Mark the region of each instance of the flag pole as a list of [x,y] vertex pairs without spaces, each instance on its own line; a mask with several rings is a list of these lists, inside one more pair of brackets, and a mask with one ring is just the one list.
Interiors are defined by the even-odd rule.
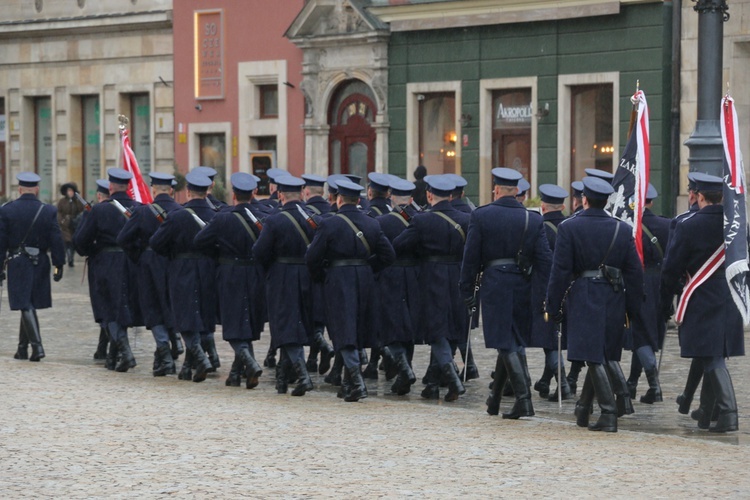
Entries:
[[630,137],[636,122],[638,111],[638,101],[635,97],[639,90],[640,84],[639,79],[636,82],[636,91],[630,99],[632,106],[631,112],[628,132],[627,137]]

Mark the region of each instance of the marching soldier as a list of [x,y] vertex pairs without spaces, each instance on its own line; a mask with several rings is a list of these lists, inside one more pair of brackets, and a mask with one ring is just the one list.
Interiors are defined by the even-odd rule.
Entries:
[[312,297],[312,285],[304,256],[313,237],[313,229],[300,211],[305,209],[301,197],[304,180],[287,174],[275,178],[280,206],[280,210],[266,219],[263,230],[253,248],[253,254],[266,271],[266,293],[271,341],[270,352],[281,347],[282,353],[276,367],[276,389],[281,395],[288,391],[287,380],[290,373],[296,374],[297,384],[292,392],[292,396],[302,396],[313,389],[313,384],[306,367],[303,345],[308,344],[313,332]]
[[[107,327],[111,342],[117,346],[119,359],[114,369],[119,372],[124,372],[137,365],[129,345],[127,328],[137,323],[138,310],[134,295],[136,269],[116,241],[118,236],[137,204],[127,193],[132,174],[120,168],[109,168],[107,172],[109,179],[110,198],[92,207],[90,214],[84,218],[74,236],[75,247],[81,255],[89,257],[89,266],[95,280],[97,293],[102,302],[103,322]],[[108,365],[112,366],[114,359],[110,359]]]
[[149,206],[144,205],[136,207],[117,237],[117,243],[126,253],[136,266],[138,286],[138,297],[145,325],[152,333],[156,344],[153,375],[160,376],[176,373],[173,354],[170,344],[170,331],[173,327],[168,292],[168,280],[167,275],[168,259],[154,252],[149,245],[149,240],[169,214],[182,207],[172,198],[172,182],[174,175],[151,171],[150,175],[153,203]]
[[372,217],[377,217],[391,212],[391,205],[388,198],[390,175],[376,172],[372,172],[367,175],[369,180],[367,191],[367,197],[369,202],[369,206],[366,213]]
[[636,390],[641,371],[645,370],[649,386],[648,390],[640,399],[641,403],[651,404],[662,401],[662,395],[658,377],[658,369],[655,354],[662,346],[666,332],[666,320],[663,316],[660,304],[660,277],[664,254],[664,250],[668,245],[670,219],[656,216],[650,209],[659,192],[649,182],[646,202],[642,220],[643,233],[644,289],[645,297],[641,307],[641,321],[632,324],[632,356],[630,374],[627,382],[631,398],[635,398]]
[[[605,365],[619,365],[623,342],[624,327],[627,313],[632,321],[638,321],[643,287],[643,272],[632,237],[630,226],[608,215],[604,210],[608,197],[614,191],[611,185],[601,178],[585,177],[583,200],[584,211],[559,225],[548,289],[546,309],[555,323],[562,323],[564,307],[568,330],[568,359],[587,362],[588,368],[586,377],[576,409],[577,425],[593,431],[617,432],[617,416],[622,409],[617,406]],[[596,424],[588,425],[595,395],[601,409],[601,415]]]
[[215,211],[219,211],[227,207],[228,207],[227,203],[218,199],[213,195],[212,191],[215,185],[215,176],[219,173],[214,168],[205,166],[198,166],[190,171],[204,175],[211,180],[211,185],[208,190],[206,197],[206,201]]
[[[532,312],[532,325],[530,346],[543,348],[545,355],[545,362],[544,369],[541,379],[533,386],[542,398],[546,398],[550,401],[558,401],[557,391],[551,395],[549,393],[551,377],[558,378],[558,367],[562,377],[558,384],[562,389],[561,399],[565,400],[573,398],[565,373],[565,368],[559,365],[559,357],[556,328],[554,323],[544,321],[543,310],[534,308]],[[558,225],[566,219],[562,212],[568,193],[561,187],[550,184],[544,184],[538,187],[541,200],[541,210],[545,233],[551,251],[554,252]],[[534,281],[532,294],[533,300],[537,303],[544,300],[548,283]],[[560,342],[564,350],[564,342]]]
[[451,204],[459,211],[469,214],[477,207],[465,197],[464,188],[468,184],[465,178],[456,174],[444,174],[457,185],[451,195]]
[[[277,178],[286,175],[290,174],[285,170],[277,168],[272,168],[267,170],[266,174],[268,178],[269,198],[260,201],[260,203],[266,205],[271,213],[275,213],[279,206],[278,189]],[[274,367],[275,365],[275,359],[274,361]]]
[[476,307],[474,292],[477,276],[481,273],[481,297],[486,347],[498,350],[491,395],[487,401],[487,412],[491,415],[498,415],[503,389],[508,379],[515,395],[515,402],[510,412],[503,414],[503,418],[512,419],[534,415],[524,351],[530,337],[531,319],[534,309],[542,309],[542,299],[536,304],[532,303],[531,279],[538,273],[542,278],[548,276],[551,256],[541,217],[538,213],[528,211],[517,199],[521,174],[513,169],[496,168],[492,170],[494,185],[494,202],[472,212],[462,266],[460,285],[463,298],[470,310]]
[[[17,175],[19,198],[4,205],[0,210],[0,255],[3,261],[3,267],[0,271],[0,286],[5,278],[5,263],[7,263],[9,303],[11,310],[21,310],[21,316],[18,349],[14,358],[37,362],[45,357],[36,310],[51,307],[50,264],[50,252],[54,269],[54,281],[61,281],[66,257],[62,234],[57,222],[57,211],[55,207],[41,202],[38,198],[40,177],[33,172],[24,172]],[[31,343],[32,355],[28,356],[28,343]]]
[[455,401],[465,390],[453,362],[451,344],[467,343],[469,320],[458,285],[469,220],[469,215],[455,209],[450,203],[450,196],[456,185],[449,179],[439,175],[424,177],[428,187],[427,197],[431,210],[415,217],[408,228],[395,238],[393,245],[398,257],[416,255],[421,261],[419,276],[420,288],[423,292],[421,304],[420,327],[419,337],[431,345],[431,361],[422,397],[426,399],[439,399],[439,387],[441,382],[449,385],[445,401]]
[[338,192],[337,198],[338,210],[336,215],[322,220],[305,257],[307,265],[313,278],[318,281],[323,281],[326,304],[327,327],[335,349],[341,356],[346,370],[339,395],[347,402],[354,402],[367,397],[367,389],[361,374],[359,350],[373,345],[372,318],[373,311],[369,300],[374,287],[374,272],[378,272],[392,263],[395,258],[392,246],[381,230],[377,222],[356,207],[363,187],[348,180],[338,180],[336,184]]
[[[117,356],[117,349],[116,345],[110,342],[107,327],[102,321],[103,315],[98,292],[96,292],[96,285],[93,270],[91,266],[87,265],[87,274],[90,298],[94,320],[100,327],[100,331],[97,349],[94,354],[94,360],[110,360],[105,362],[109,370],[114,370]],[[109,198],[109,181],[106,179],[100,179],[96,181],[97,186],[96,195],[97,203],[101,203]],[[82,219],[87,217],[90,213],[90,205],[89,208],[84,210]],[[109,345],[111,353],[108,355],[107,349]]]
[[[682,292],[675,319],[679,326],[681,357],[701,358],[704,374],[704,381],[700,396],[700,419],[697,424],[699,428],[722,433],[738,430],[737,407],[733,385],[725,362],[725,357],[744,356],[744,338],[742,317],[731,296],[721,252],[724,248],[723,222],[724,216],[722,203],[724,182],[722,178],[702,173],[694,173],[699,210],[677,223],[664,262],[662,273],[665,315],[669,315],[672,311],[665,311],[670,304],[672,295]],[[718,422],[710,426],[714,405],[718,410]],[[690,277],[682,290],[682,283],[686,276]]]
[[[188,201],[182,209],[173,210],[151,237],[149,243],[155,252],[169,258],[168,273],[168,288],[175,329],[180,332],[184,340],[186,353],[183,366],[177,377],[182,380],[204,381],[212,366],[201,344],[201,334],[214,331],[217,317],[216,306],[215,264],[214,259],[197,251],[194,242],[195,234],[216,215],[216,211],[210,207],[206,201],[207,191],[212,181],[201,173],[191,172],[186,175]],[[191,373],[194,366],[195,374]]]
[[253,211],[251,201],[257,183],[251,175],[246,173],[236,173],[231,176],[234,207],[219,213],[194,238],[195,249],[212,257],[218,250],[218,265],[216,277],[219,302],[221,306],[222,337],[234,348],[235,356],[226,385],[240,387],[242,374],[246,377],[246,389],[257,387],[262,370],[255,359],[252,341],[259,340],[264,325],[264,272],[262,266],[253,259],[252,249],[260,234],[260,219],[264,213]]
[[518,194],[516,195],[516,199],[519,203],[523,204],[528,198],[528,191],[531,187],[529,182],[523,177],[518,181]]

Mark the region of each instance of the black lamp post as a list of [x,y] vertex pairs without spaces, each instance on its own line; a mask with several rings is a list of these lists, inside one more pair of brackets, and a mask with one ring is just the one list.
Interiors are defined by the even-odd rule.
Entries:
[[696,4],[693,9],[699,14],[698,41],[697,121],[690,137],[685,143],[689,150],[688,162],[690,171],[697,171],[719,176],[723,176],[723,149],[719,119],[722,94],[723,58],[723,23],[729,20],[728,7],[725,0],[694,0]]

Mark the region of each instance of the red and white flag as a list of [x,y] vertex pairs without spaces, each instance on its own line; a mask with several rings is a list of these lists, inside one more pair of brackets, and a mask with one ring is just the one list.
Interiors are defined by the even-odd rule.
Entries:
[[127,128],[125,124],[121,122],[120,127],[120,131],[123,159],[122,168],[133,175],[129,183],[128,192],[131,198],[140,203],[148,204],[153,201],[150,189],[143,178],[134,153],[132,149]]

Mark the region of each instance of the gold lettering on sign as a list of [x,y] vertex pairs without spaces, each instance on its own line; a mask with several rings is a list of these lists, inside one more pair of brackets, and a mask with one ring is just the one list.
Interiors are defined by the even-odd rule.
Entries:
[[220,99],[224,97],[224,76],[223,72],[224,54],[223,50],[224,40],[223,10],[210,10],[194,11],[194,57],[195,93],[196,99]]

